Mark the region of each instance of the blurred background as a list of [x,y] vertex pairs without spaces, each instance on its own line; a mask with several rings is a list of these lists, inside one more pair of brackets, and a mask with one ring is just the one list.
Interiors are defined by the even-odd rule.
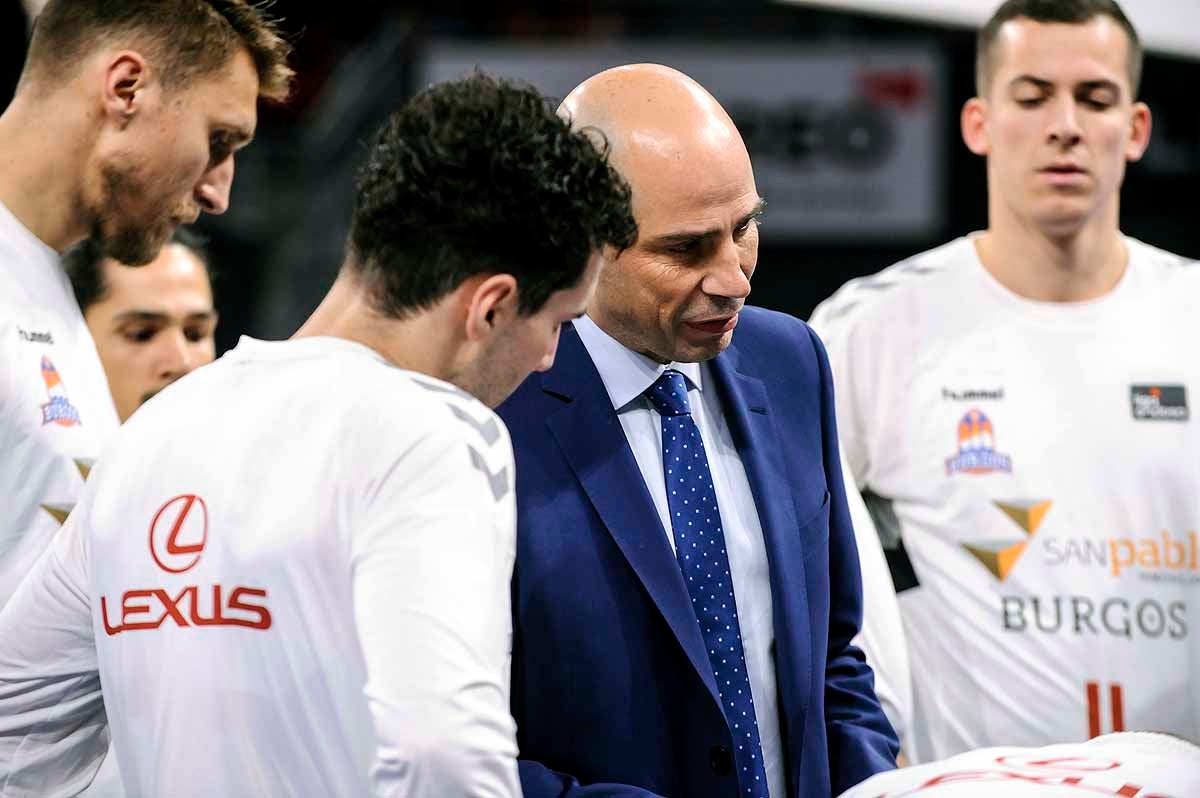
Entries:
[[[999,0],[528,0],[490,5],[454,0],[420,3],[280,0],[273,6],[296,45],[297,91],[288,106],[263,106],[256,141],[239,155],[231,210],[222,217],[204,217],[197,227],[211,242],[219,311],[218,352],[231,347],[242,333],[267,338],[288,337],[317,305],[339,266],[352,203],[354,173],[372,133],[392,109],[427,84],[481,68],[532,82],[557,101],[589,74],[619,63],[650,60],[680,68],[704,84],[733,115],[751,151],[760,193],[769,201],[751,302],[807,318],[814,306],[849,278],[870,272],[987,224],[984,166],[960,141],[957,113],[973,89],[974,24],[989,14]],[[1125,8],[1153,48],[1147,57],[1141,95],[1155,113],[1152,143],[1145,159],[1130,168],[1123,193],[1123,229],[1137,239],[1200,259],[1200,102],[1200,0],[1125,0]],[[0,0],[0,108],[7,104],[21,67],[29,18],[39,0]]]

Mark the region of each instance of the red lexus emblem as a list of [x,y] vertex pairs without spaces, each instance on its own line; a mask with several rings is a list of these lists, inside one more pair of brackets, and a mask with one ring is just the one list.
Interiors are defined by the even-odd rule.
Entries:
[[201,497],[191,494],[183,494],[168,500],[156,513],[150,527],[149,543],[152,556],[156,564],[165,571],[172,573],[182,573],[192,568],[198,563],[207,541],[208,519],[206,504]]

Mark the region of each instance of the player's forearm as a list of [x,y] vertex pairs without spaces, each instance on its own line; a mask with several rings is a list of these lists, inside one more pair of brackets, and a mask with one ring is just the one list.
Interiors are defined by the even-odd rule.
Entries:
[[69,524],[35,565],[0,614],[0,793],[6,798],[26,796],[74,795],[90,783],[108,748],[107,722],[100,690],[90,615],[68,562],[78,532]]
[[506,692],[499,683],[481,680],[453,691],[427,690],[421,695],[412,694],[405,703],[385,706],[372,701],[372,712],[375,717],[378,745],[370,777],[375,794],[411,798],[439,798],[452,795],[467,798],[517,798],[521,795],[517,774],[515,728],[506,706]]
[[0,794],[7,798],[74,796],[90,784],[108,749],[109,739],[98,677],[94,674],[72,678],[28,680],[14,679],[0,672]]

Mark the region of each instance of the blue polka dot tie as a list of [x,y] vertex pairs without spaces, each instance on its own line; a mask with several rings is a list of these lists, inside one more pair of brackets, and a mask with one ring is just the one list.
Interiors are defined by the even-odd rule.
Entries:
[[741,794],[755,798],[769,798],[750,683],[748,678],[724,536],[707,456],[698,428],[691,415],[685,377],[678,371],[666,370],[645,393],[661,417],[664,475],[677,555],[708,652],[724,710],[732,734]]

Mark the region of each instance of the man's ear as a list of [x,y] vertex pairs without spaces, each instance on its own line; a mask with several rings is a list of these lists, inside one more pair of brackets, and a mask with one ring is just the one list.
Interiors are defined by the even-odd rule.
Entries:
[[[469,340],[481,340],[491,336],[498,326],[506,324],[518,315],[518,289],[516,278],[510,274],[491,274],[467,283],[467,287],[469,291],[466,324],[466,332]],[[469,287],[474,282],[474,289]]]
[[118,53],[109,60],[103,74],[103,106],[107,115],[118,123],[121,128],[125,127],[145,104],[145,92],[148,85],[148,71],[145,59],[139,53],[126,50]]
[[988,108],[986,100],[974,96],[965,103],[961,112],[960,123],[963,140],[970,151],[977,155],[984,156],[988,155],[990,151],[990,140],[987,129],[987,116]]
[[1132,121],[1129,141],[1126,146],[1126,159],[1131,162],[1139,161],[1149,145],[1152,126],[1152,119],[1149,106],[1142,102],[1138,102],[1133,105]]

